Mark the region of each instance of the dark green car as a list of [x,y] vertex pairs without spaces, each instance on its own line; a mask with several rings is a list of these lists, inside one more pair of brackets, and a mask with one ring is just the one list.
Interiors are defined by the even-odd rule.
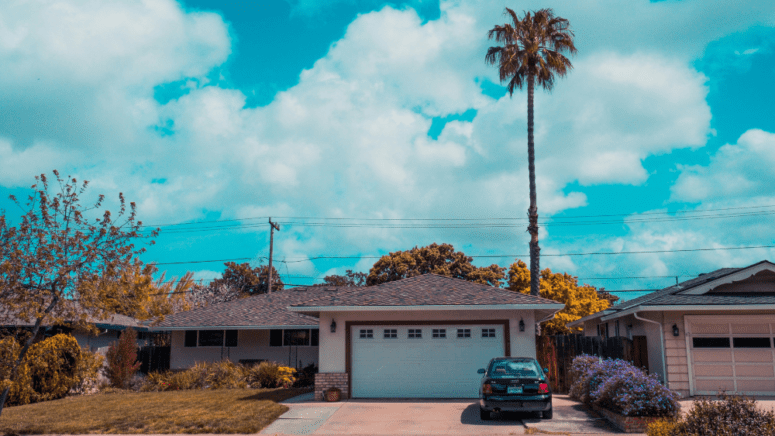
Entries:
[[483,374],[480,386],[479,395],[480,416],[482,420],[489,420],[492,412],[540,412],[544,419],[552,419],[552,396],[546,375],[547,370],[542,368],[535,358],[501,357],[492,359],[486,369],[479,369],[478,373]]

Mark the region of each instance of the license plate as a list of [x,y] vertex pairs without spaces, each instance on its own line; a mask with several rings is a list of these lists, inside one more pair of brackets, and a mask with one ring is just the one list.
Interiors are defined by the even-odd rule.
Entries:
[[520,385],[520,387],[507,387],[507,394],[521,394],[523,393],[523,389]]

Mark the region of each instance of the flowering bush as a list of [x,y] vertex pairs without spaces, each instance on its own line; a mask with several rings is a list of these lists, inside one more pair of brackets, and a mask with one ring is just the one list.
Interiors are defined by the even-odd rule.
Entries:
[[[674,416],[679,411],[678,395],[661,384],[654,375],[647,375],[641,370],[625,362],[626,365],[619,365],[595,390],[590,393],[590,397],[596,405],[618,412],[626,416]],[[602,362],[604,367],[606,362]]]
[[261,362],[259,365],[249,368],[248,377],[248,381],[252,386],[257,387],[271,388],[276,387],[286,387],[294,384],[296,370],[289,367],[285,367],[272,362]]
[[628,362],[618,359],[608,359],[601,361],[596,357],[583,355],[574,359],[571,370],[574,377],[570,392],[571,397],[588,404],[594,404],[617,412],[627,416],[674,416],[680,408],[678,401],[679,395],[664,386],[652,375],[648,375]]

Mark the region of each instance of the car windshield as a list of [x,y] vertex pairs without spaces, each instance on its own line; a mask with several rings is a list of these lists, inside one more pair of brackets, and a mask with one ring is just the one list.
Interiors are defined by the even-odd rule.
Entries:
[[513,360],[493,360],[488,371],[488,375],[493,378],[508,377],[535,378],[542,378],[542,370],[536,361],[532,360],[517,361]]

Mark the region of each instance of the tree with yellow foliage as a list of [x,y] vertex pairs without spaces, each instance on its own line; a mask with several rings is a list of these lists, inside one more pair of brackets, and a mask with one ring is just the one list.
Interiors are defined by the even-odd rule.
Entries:
[[[595,287],[588,285],[579,285],[577,277],[564,273],[554,273],[548,268],[541,271],[540,286],[540,296],[549,299],[560,302],[565,304],[565,308],[556,314],[553,319],[542,324],[541,335],[569,334],[578,332],[565,326],[570,322],[605,309],[609,307],[609,300],[600,297]],[[530,271],[523,261],[519,260],[510,266],[508,273],[508,289],[530,295]]]
[[95,330],[93,323],[119,313],[145,318],[162,316],[171,309],[169,295],[174,289],[172,285],[161,286],[153,281],[154,267],[143,265],[138,258],[146,249],[134,246],[135,242],[155,237],[159,231],[144,231],[141,222],[136,220],[135,203],[126,204],[123,194],[119,194],[118,214],[114,215],[103,207],[104,196],[100,195],[93,205],[83,205],[78,197],[86,191],[88,182],[79,183],[73,178],[63,178],[54,170],[55,183],[50,184],[45,174],[38,176],[25,205],[12,196],[12,200],[25,212],[13,227],[2,210],[0,215],[0,315],[11,316],[22,322],[33,324],[31,334],[21,347],[1,380],[0,414],[12,386],[18,378],[21,365],[35,338],[44,326],[69,324],[76,328]]

